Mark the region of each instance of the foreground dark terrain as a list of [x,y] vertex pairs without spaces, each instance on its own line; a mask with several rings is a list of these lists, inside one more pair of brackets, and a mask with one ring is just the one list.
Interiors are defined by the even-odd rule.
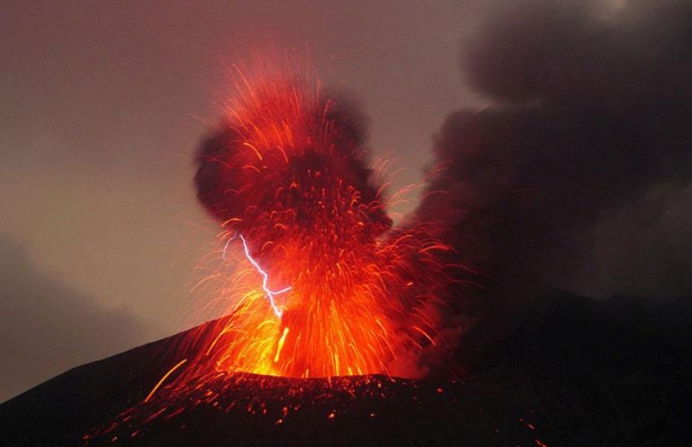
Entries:
[[[306,380],[251,376],[219,376],[214,383],[165,405],[155,400],[141,404],[154,385],[176,363],[175,350],[183,334],[137,348],[119,355],[73,369],[5,403],[0,406],[0,446],[138,445],[143,446],[343,445],[358,446],[374,445],[565,446],[688,446],[692,434],[692,299],[667,304],[620,297],[602,303],[558,292],[536,301],[521,318],[508,341],[485,351],[467,375],[454,380],[405,380],[376,376]],[[210,389],[221,396],[209,404],[204,400]],[[118,415],[136,405],[132,418]]]

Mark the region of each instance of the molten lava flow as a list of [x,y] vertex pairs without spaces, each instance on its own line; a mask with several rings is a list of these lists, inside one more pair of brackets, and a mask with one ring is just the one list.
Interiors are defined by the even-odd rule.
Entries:
[[420,224],[394,230],[385,212],[381,188],[374,184],[372,171],[365,165],[361,121],[349,103],[341,99],[324,97],[317,81],[312,84],[282,76],[267,76],[251,82],[244,78],[237,98],[228,110],[227,120],[201,147],[196,183],[200,200],[221,223],[224,265],[217,274],[225,277],[226,286],[218,292],[218,300],[227,303],[226,317],[218,321],[214,330],[190,342],[201,352],[187,367],[195,375],[217,372],[240,372],[305,378],[384,373],[413,377],[419,374],[403,358],[417,358],[424,347],[439,340],[435,325],[444,273],[436,254],[447,248],[435,240],[433,228]]

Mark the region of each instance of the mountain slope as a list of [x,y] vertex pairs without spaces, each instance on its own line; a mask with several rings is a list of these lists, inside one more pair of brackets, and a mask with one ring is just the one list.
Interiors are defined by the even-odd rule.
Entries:
[[0,444],[16,446],[118,445],[158,446],[275,445],[464,445],[551,446],[614,445],[632,446],[685,445],[692,435],[692,300],[664,304],[627,298],[598,302],[560,292],[536,300],[519,320],[510,339],[484,353],[465,377],[454,379],[407,380],[375,376],[307,380],[245,375],[221,375],[198,389],[164,402],[154,399],[144,405],[143,400],[160,378],[177,362],[176,350],[184,337],[184,333],[67,372],[7,402],[0,406]]

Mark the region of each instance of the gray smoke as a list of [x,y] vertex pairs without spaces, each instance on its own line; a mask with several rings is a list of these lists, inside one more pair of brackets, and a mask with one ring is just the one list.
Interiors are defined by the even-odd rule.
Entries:
[[[679,271],[692,272],[692,250],[670,250],[671,243],[689,244],[692,220],[670,224],[665,217],[689,208],[689,185],[692,178],[692,3],[668,1],[631,1],[618,10],[606,11],[602,2],[535,0],[499,3],[474,36],[464,43],[462,65],[465,78],[492,105],[482,110],[461,110],[449,116],[437,135],[434,146],[438,159],[447,163],[446,170],[432,176],[428,192],[417,212],[419,217],[440,216],[449,229],[449,239],[467,265],[477,270],[475,277],[485,290],[498,288],[516,295],[547,285],[591,291],[582,274],[609,267],[620,285],[642,269],[628,269],[627,260],[604,256],[616,249],[602,236],[617,227],[621,238],[630,235],[634,244],[642,229],[656,227],[663,223],[681,234],[674,235],[655,233],[664,238],[649,242],[647,249],[658,255],[670,252],[676,268],[660,268],[649,277],[650,284],[674,281],[679,287],[666,292],[668,298],[692,293],[692,280],[680,277]],[[652,194],[660,190],[668,191],[660,206],[651,206]],[[606,278],[600,278],[602,290],[612,293],[620,290]],[[624,267],[600,264],[609,259]],[[647,254],[641,251],[635,256],[646,259]],[[675,211],[665,206],[677,203]]]

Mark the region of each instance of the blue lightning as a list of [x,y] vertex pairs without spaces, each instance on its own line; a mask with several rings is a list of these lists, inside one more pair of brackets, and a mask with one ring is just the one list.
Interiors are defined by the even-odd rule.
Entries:
[[[246,239],[240,234],[236,235],[241,239],[246,257],[255,268],[262,276],[263,280],[262,283],[262,287],[274,312],[278,318],[281,318],[283,311],[276,305],[275,296],[289,291],[292,287],[287,287],[278,291],[273,291],[269,289],[268,282],[269,280],[268,275],[251,255],[249,249]],[[227,241],[223,251],[223,258],[226,259],[226,251],[230,241],[235,240],[235,235]]]

